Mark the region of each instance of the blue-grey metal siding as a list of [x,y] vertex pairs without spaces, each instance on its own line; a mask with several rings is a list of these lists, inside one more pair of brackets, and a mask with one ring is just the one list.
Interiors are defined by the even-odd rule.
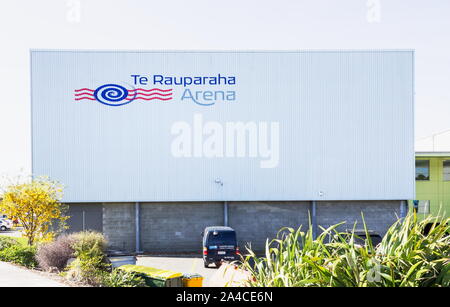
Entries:
[[[413,199],[414,193],[413,50],[356,51],[252,52],[202,52],[66,51],[32,50],[32,166],[34,175],[48,175],[66,185],[64,202],[152,201],[334,200]],[[273,168],[260,168],[260,158],[174,158],[169,150],[174,137],[169,131],[175,121],[192,122],[195,114],[201,114],[204,122],[278,122],[280,127],[279,165]],[[226,87],[236,90],[236,101],[205,107],[177,100],[184,87],[173,87],[176,98],[171,103],[151,102],[135,102],[119,107],[111,107],[92,101],[74,102],[74,90],[83,87],[94,88],[107,83],[130,83],[130,74],[184,76],[213,76],[219,74],[236,76],[236,85]],[[192,86],[193,90],[212,88],[207,86]],[[215,183],[218,178],[224,185]]]

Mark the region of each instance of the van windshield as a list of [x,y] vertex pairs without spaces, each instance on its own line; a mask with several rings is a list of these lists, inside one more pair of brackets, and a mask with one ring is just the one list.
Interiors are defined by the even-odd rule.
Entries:
[[210,245],[236,245],[236,236],[235,232],[229,231],[224,231],[220,232],[220,231],[215,235],[214,236],[214,232],[210,232],[208,236],[207,244]]

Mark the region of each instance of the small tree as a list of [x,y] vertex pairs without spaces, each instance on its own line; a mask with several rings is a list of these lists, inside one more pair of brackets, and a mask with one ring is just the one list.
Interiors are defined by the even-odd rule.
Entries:
[[65,206],[61,203],[63,188],[60,184],[45,177],[40,177],[31,180],[25,183],[12,184],[7,187],[3,195],[3,199],[0,204],[0,212],[3,212],[9,216],[18,219],[22,224],[24,228],[23,234],[28,240],[28,245],[32,245],[38,239],[52,238],[54,234],[51,228],[53,222],[57,222],[62,228],[65,221],[68,217],[64,215],[65,211]]

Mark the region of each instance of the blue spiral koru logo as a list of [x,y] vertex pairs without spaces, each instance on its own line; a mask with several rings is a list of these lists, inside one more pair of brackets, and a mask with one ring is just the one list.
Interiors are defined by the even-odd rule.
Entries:
[[111,106],[119,106],[124,105],[129,103],[134,99],[128,99],[129,91],[124,87],[120,85],[114,84],[106,84],[97,88],[94,93],[94,96],[96,100],[103,104]]

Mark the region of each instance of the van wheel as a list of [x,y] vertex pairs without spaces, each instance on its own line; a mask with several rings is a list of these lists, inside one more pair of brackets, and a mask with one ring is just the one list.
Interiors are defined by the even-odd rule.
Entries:
[[221,265],[221,262],[215,262],[215,265],[218,269]]
[[205,262],[204,263],[204,267],[207,268],[209,267],[209,263]]
[[1,228],[0,228],[2,231],[6,231],[7,230],[6,226],[1,226]]

